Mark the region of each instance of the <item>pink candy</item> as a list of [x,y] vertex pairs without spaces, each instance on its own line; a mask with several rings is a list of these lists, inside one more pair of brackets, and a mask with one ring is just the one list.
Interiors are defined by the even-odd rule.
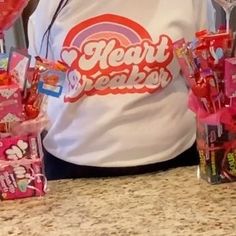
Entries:
[[12,85],[0,86],[0,123],[6,123],[13,122],[17,122],[22,120],[22,115],[23,109],[21,99],[21,92],[19,86],[14,84],[10,84]]

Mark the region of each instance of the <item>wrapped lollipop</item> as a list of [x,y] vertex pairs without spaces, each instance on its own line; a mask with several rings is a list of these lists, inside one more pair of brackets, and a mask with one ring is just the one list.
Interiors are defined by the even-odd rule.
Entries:
[[196,85],[196,79],[198,76],[198,69],[191,50],[189,49],[188,45],[185,41],[184,39],[180,39],[173,44],[173,48],[178,61],[182,71],[184,77],[186,81],[188,86],[191,88]]

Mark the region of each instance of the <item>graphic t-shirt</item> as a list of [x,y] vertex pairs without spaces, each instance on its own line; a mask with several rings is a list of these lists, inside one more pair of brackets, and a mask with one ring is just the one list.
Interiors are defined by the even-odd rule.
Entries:
[[[62,60],[71,67],[66,76],[67,92],[60,98],[49,98],[48,111],[51,122],[51,126],[44,141],[45,149],[56,157],[75,164],[92,166],[111,167],[136,166],[165,161],[175,157],[187,149],[195,142],[195,123],[193,115],[187,108],[187,90],[171,48],[172,42],[184,37],[188,40],[193,39],[195,32],[206,27],[206,0],[200,0],[110,0],[71,0],[59,14],[52,28],[50,36],[49,58]],[[41,0],[37,9],[30,19],[29,28],[30,54],[45,56],[46,39],[40,52],[40,48],[43,35],[46,30],[57,7],[59,1],[51,1]]]

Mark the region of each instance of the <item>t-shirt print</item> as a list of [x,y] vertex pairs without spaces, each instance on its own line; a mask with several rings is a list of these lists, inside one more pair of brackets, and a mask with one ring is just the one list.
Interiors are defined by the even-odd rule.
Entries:
[[139,24],[127,18],[121,16],[109,14],[105,14],[87,20],[80,23],[71,29],[67,35],[64,41],[61,53],[61,59],[70,66],[67,76],[67,92],[64,101],[72,103],[76,102],[83,97],[98,95],[103,96],[108,94],[112,94],[116,95],[120,94],[149,93],[160,91],[166,87],[172,80],[173,76],[171,72],[168,68],[173,60],[173,52],[171,48],[172,42],[171,38],[167,35],[163,34],[156,39],[152,39],[149,33]]

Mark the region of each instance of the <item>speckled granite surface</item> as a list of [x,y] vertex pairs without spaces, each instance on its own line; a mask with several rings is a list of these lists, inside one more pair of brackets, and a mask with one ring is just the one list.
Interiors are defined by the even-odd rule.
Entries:
[[196,167],[182,168],[166,172],[132,177],[127,177],[107,179],[93,179],[50,182],[50,191],[45,198],[38,198],[23,200],[12,202],[0,202],[0,236],[14,235],[35,236],[53,235],[58,236],[111,236],[115,235],[128,236],[132,235],[155,236],[162,236],[166,235],[175,236],[193,236],[197,235],[216,236],[236,236],[236,183],[212,186],[196,178]]

